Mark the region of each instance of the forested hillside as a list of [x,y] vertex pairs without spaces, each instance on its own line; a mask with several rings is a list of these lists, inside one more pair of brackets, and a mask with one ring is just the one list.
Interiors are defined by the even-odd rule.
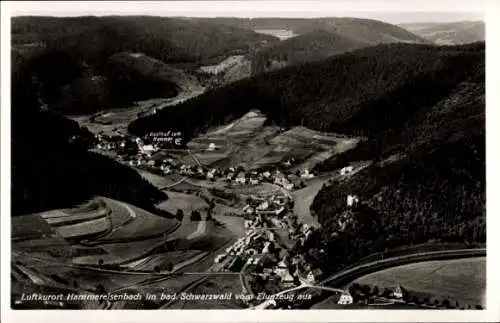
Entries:
[[461,82],[471,74],[477,64],[484,60],[484,44],[477,44],[455,47],[409,44],[384,44],[338,55],[322,61],[303,64],[255,76],[203,94],[182,104],[162,111],[154,116],[138,119],[129,126],[131,133],[141,134],[151,131],[177,129],[189,136],[213,126],[221,125],[253,109],[258,109],[265,113],[271,121],[286,127],[294,125],[303,125],[312,129],[364,136],[371,136],[401,124],[406,120],[424,112],[448,94]]
[[271,70],[276,65],[281,63],[287,66],[299,63],[321,60],[333,55],[351,51],[362,47],[366,47],[371,44],[346,37],[333,31],[318,30],[293,37],[259,50],[255,55],[252,64],[252,74],[256,74]]
[[124,201],[152,210],[155,202],[166,198],[165,194],[140,177],[135,171],[104,156],[87,152],[87,148],[93,139],[89,132],[79,127],[77,123],[47,111],[40,111],[39,92],[39,84],[32,74],[32,67],[29,61],[25,61],[22,57],[13,55],[12,66],[12,115],[12,215],[15,216],[57,208],[68,207],[82,202],[94,195],[101,195]]
[[[371,253],[402,246],[433,242],[486,243],[485,149],[485,109],[484,68],[473,77],[464,81],[448,96],[417,122],[405,125],[407,130],[401,128],[396,140],[384,143],[383,149],[391,149],[393,154],[391,158],[358,173],[352,179],[325,187],[318,194],[312,206],[323,226],[324,240],[332,252],[345,252],[343,263],[356,260]],[[347,212],[352,218],[352,222],[377,223],[364,228],[366,232],[361,235],[358,227],[350,225],[341,230],[338,221]],[[357,194],[363,204],[359,210],[349,211],[346,205],[347,194]],[[372,144],[371,158],[377,160],[379,146],[373,141],[368,141],[365,146]],[[369,220],[359,220],[370,214]]]

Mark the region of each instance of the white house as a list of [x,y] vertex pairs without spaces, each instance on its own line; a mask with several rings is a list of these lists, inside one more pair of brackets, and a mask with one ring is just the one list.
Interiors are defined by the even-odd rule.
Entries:
[[226,256],[226,254],[221,254],[217,255],[214,261],[216,262],[214,263],[220,263]]
[[245,184],[246,182],[246,177],[244,172],[240,172],[235,180],[236,183]]
[[347,200],[347,205],[350,207],[359,202],[359,198],[356,196],[352,195],[348,195]]
[[346,166],[348,167],[343,167],[340,171],[340,175],[345,175],[353,171],[353,166]]
[[271,175],[272,174],[268,171],[265,171],[263,174],[263,175],[265,178],[269,178]]
[[281,276],[285,276],[288,272],[288,268],[284,261],[285,260],[281,260],[278,264],[275,270],[276,274],[277,274]]
[[264,202],[260,204],[257,208],[257,210],[265,210],[269,208],[269,203],[266,201],[264,201]]
[[259,180],[255,178],[251,178],[250,180],[250,184],[254,185],[259,184]]
[[299,176],[302,178],[313,178],[314,176],[314,174],[308,172],[310,171],[306,169],[304,169],[302,174]]
[[249,220],[245,220],[244,222],[244,226],[246,229],[251,227],[251,226],[253,222],[254,221]]
[[353,300],[352,296],[348,293],[342,293],[337,303],[338,304],[344,305],[353,304]]
[[269,252],[270,243],[266,242],[264,245],[264,246],[261,253],[264,254],[270,253]]
[[209,151],[215,151],[217,147],[216,146],[214,143],[210,143],[207,148],[206,150]]
[[283,206],[281,207],[273,212],[275,215],[279,215],[283,212],[285,208]]
[[396,298],[400,298],[399,299],[403,298],[403,290],[401,286],[399,285],[398,285],[393,292],[393,296]]

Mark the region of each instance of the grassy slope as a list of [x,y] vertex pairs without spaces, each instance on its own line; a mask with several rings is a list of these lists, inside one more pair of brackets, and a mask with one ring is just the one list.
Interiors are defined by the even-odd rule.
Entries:
[[449,298],[453,305],[457,300],[461,306],[465,306],[470,305],[474,306],[483,303],[486,286],[486,263],[484,258],[471,258],[454,260],[425,262],[412,264],[391,268],[362,277],[355,281],[361,284],[377,285],[381,288],[394,288],[399,284],[410,290],[433,295],[438,298]]

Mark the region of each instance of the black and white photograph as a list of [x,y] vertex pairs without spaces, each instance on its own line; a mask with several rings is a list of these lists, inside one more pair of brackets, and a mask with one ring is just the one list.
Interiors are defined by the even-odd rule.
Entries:
[[[9,25],[10,44],[2,42],[2,55],[10,55],[10,68],[5,71],[2,57],[2,80],[9,79],[8,102],[2,92],[2,254],[8,241],[4,286],[8,285],[7,305],[14,314],[26,310],[214,310],[352,310],[421,310],[426,313],[474,313],[499,312],[488,298],[491,249],[487,213],[486,144],[486,6],[480,1],[422,1],[422,9],[404,9],[411,1],[378,1],[385,5],[368,11],[359,1],[303,1],[304,12],[291,2],[231,1],[175,2],[120,1],[72,2],[10,2],[8,16],[2,14],[2,27]],[[9,125],[9,141],[4,141],[5,124]],[[245,316],[231,311],[234,321]],[[406,320],[419,320],[418,311]],[[9,194],[5,201],[4,181]]]

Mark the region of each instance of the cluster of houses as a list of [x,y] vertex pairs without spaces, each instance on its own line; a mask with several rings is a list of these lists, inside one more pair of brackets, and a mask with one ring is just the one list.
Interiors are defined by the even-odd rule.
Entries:
[[255,198],[249,199],[248,203],[243,207],[242,212],[246,217],[257,215],[284,216],[287,212],[287,207],[292,199],[288,196],[282,195],[273,195],[269,198]]
[[96,141],[95,142],[95,148],[99,150],[108,151],[116,151],[120,149],[120,148],[124,148],[127,142],[125,136],[119,132],[118,132],[116,136],[107,136],[103,134],[99,134],[95,136]]

